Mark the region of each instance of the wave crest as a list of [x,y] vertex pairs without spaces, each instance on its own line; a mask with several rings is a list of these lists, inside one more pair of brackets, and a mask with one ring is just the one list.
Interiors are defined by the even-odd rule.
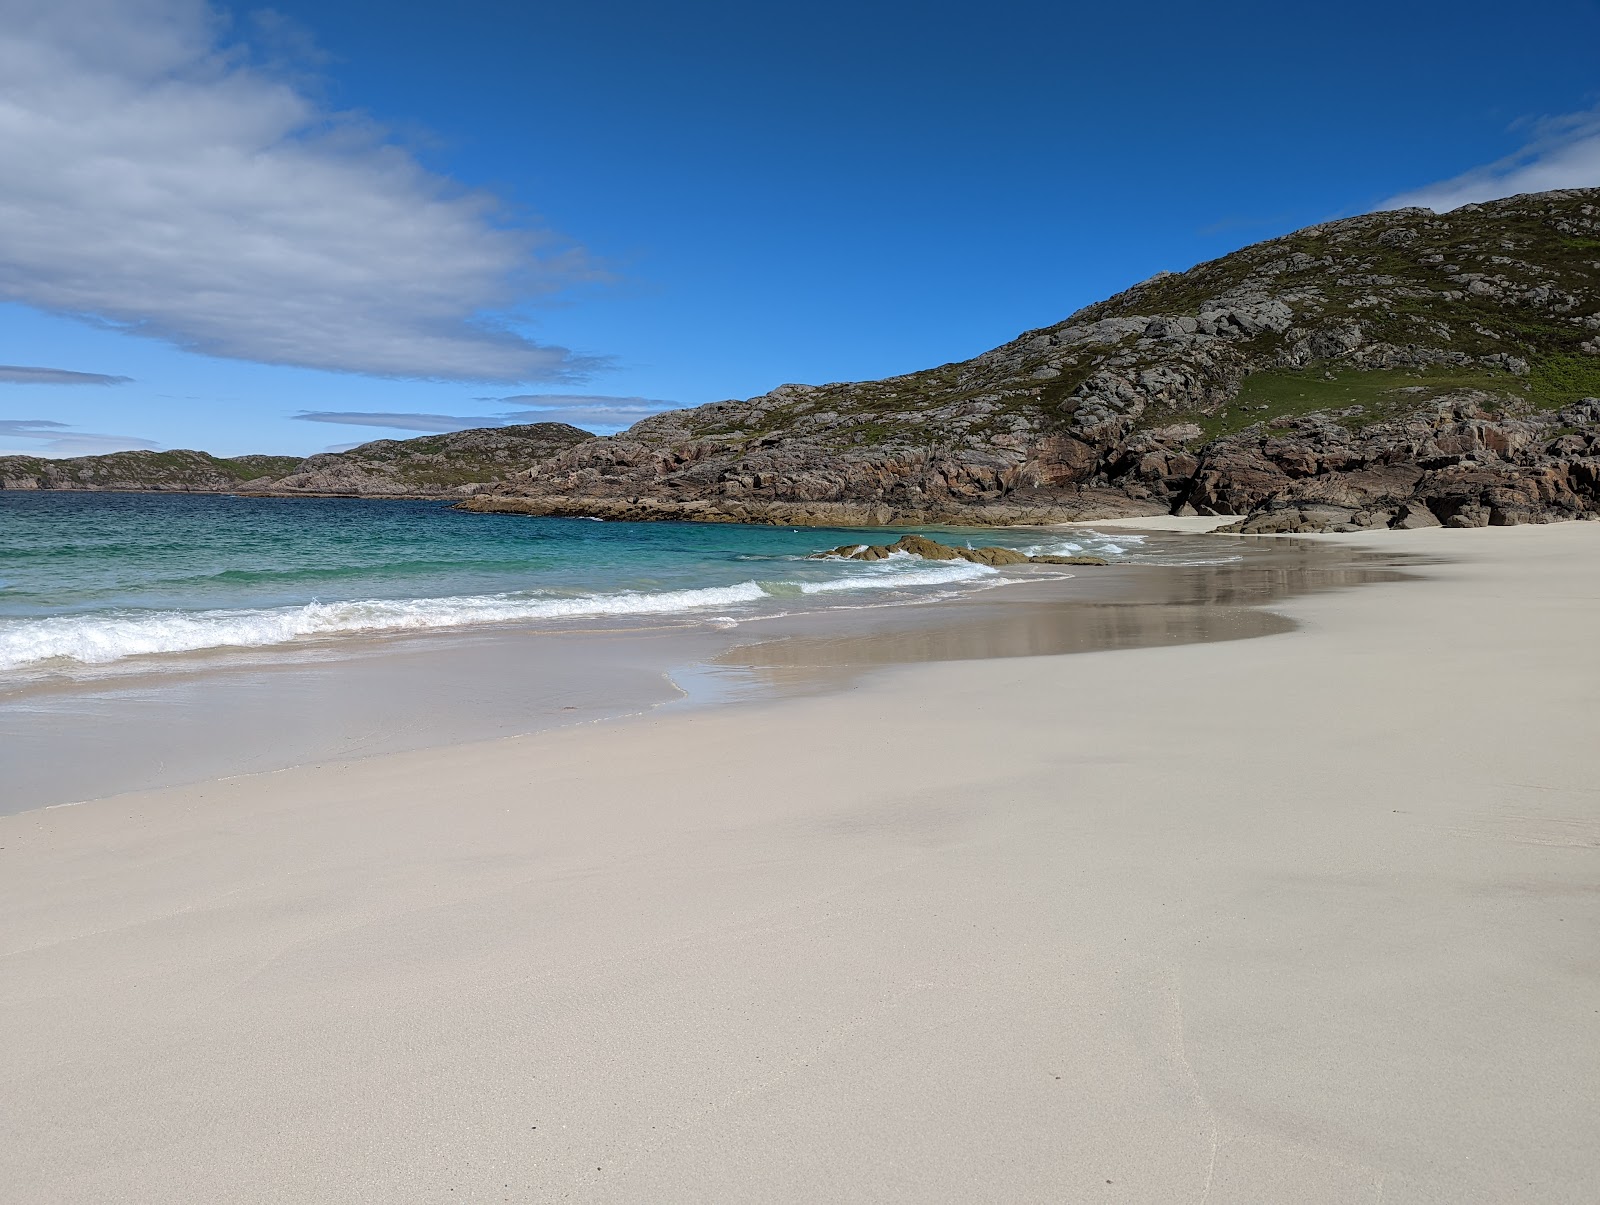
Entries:
[[217,648],[258,648],[306,638],[350,634],[421,631],[508,622],[551,619],[665,615],[752,604],[767,599],[846,591],[912,588],[992,576],[996,571],[982,565],[931,563],[908,557],[862,567],[848,576],[824,581],[744,582],[723,586],[649,592],[632,590],[558,597],[520,594],[471,595],[391,600],[373,599],[254,609],[124,612],[0,621],[0,671],[59,660],[99,666],[139,655],[185,653]]

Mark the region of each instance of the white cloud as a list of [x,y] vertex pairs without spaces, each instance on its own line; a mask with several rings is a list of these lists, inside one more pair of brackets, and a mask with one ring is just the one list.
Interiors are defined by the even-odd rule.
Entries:
[[504,404],[518,405],[518,409],[507,413],[506,420],[510,422],[564,422],[600,433],[608,434],[626,428],[646,417],[680,407],[679,403],[652,398],[556,394],[523,394],[494,399]]
[[476,401],[515,405],[519,408],[490,415],[452,415],[436,413],[360,411],[303,411],[291,417],[304,421],[374,427],[426,433],[438,433],[515,424],[547,422],[566,423],[596,432],[609,433],[627,427],[645,417],[675,408],[677,403],[650,398],[563,394],[522,394],[499,398],[485,397]]
[[326,113],[285,77],[252,65],[246,52],[224,44],[224,22],[204,0],[0,0],[0,298],[98,321],[202,353],[267,363],[391,376],[516,382],[576,380],[596,365],[561,348],[537,345],[492,316],[587,273],[580,254],[544,234],[507,225],[494,198],[461,190],[351,116]]
[[84,385],[97,385],[102,386],[129,383],[132,379],[127,377],[43,367],[7,365],[0,365],[0,383],[17,384]]
[[1534,125],[1534,134],[1528,144],[1510,156],[1446,180],[1392,197],[1377,208],[1390,209],[1417,206],[1443,212],[1465,205],[1526,193],[1560,189],[1600,187],[1600,108],[1586,112],[1544,120]]
[[292,416],[296,420],[323,423],[384,428],[425,433],[440,433],[500,425],[506,420],[501,416],[458,416],[434,413],[357,411],[304,411]]
[[[52,420],[0,419],[0,455],[22,455],[56,458],[103,454],[109,452],[158,448],[159,443],[136,437],[76,431],[70,425]],[[14,444],[15,439],[30,441],[30,446],[23,450]]]

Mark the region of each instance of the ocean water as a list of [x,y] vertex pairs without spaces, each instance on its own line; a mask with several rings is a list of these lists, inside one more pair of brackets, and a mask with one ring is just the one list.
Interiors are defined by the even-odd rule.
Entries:
[[[451,510],[446,503],[0,491],[0,680],[69,675],[194,652],[292,647],[365,634],[436,631],[506,624],[571,625],[663,621],[733,624],[778,612],[913,603],[1001,584],[1009,575],[983,566],[899,557],[875,563],[807,559],[808,554],[841,544],[891,541],[904,532],[668,523],[641,524],[470,514]],[[1135,536],[1022,529],[983,531],[918,528],[945,540],[1139,561],[1172,560],[1176,554]]]

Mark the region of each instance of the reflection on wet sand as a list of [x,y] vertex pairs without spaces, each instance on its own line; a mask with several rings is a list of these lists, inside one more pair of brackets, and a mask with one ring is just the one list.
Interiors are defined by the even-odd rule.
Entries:
[[875,667],[929,661],[1047,655],[1238,639],[1287,631],[1292,622],[1263,608],[1298,594],[1397,578],[1402,559],[1323,545],[1267,539],[1222,546],[1241,561],[1204,565],[1121,565],[1034,574],[1034,580],[928,605],[840,607],[729,626],[697,620],[578,630],[514,628],[365,641],[308,647],[300,656],[235,654],[223,662],[196,656],[188,673],[129,666],[101,681],[44,682],[0,689],[0,813],[218,777],[507,736],[646,711],[683,692],[682,706],[826,692]]
[[1176,567],[1118,566],[1082,571],[1067,582],[1042,580],[930,607],[858,612],[845,624],[833,615],[825,625],[812,616],[794,616],[757,625],[760,639],[724,651],[681,684],[693,698],[830,688],[854,671],[888,665],[935,661],[1066,654],[1241,639],[1290,631],[1294,622],[1266,608],[1297,595],[1403,578],[1404,557],[1303,542],[1274,541],[1234,563]]

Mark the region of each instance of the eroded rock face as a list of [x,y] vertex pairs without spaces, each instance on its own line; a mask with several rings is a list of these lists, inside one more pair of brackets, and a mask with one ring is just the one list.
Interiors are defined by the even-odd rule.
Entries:
[[1028,555],[1017,550],[995,546],[964,548],[944,544],[920,535],[907,535],[890,545],[845,545],[825,552],[814,554],[811,559],[844,559],[864,561],[882,560],[899,553],[935,561],[961,560],[993,567],[1027,564],[1105,565],[1109,563],[1102,558],[1082,556]]
[[1485,409],[1492,399],[1479,395],[1441,404],[1397,422],[1355,430],[1322,416],[1307,417],[1270,434],[1246,433],[1218,442],[1206,455],[1182,501],[1199,513],[1250,515],[1242,531],[1357,529],[1391,527],[1508,525],[1600,517],[1600,401],[1588,400],[1555,412],[1505,416]]

